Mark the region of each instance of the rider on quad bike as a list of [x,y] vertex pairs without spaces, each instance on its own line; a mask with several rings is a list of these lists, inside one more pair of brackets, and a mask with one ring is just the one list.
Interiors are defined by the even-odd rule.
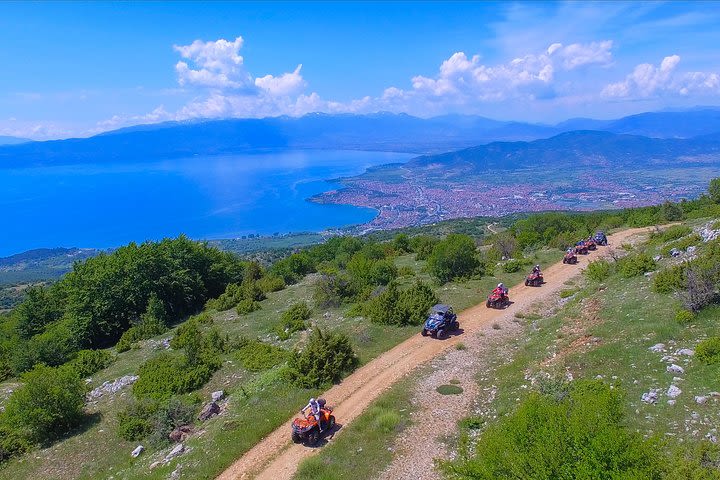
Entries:
[[324,431],[323,421],[322,423],[321,407],[320,403],[313,397],[309,401],[307,405],[300,410],[300,413],[307,417],[308,416],[304,413],[309,409],[311,413],[317,421],[320,432]]
[[543,282],[543,276],[539,265],[535,265],[532,270],[531,274],[526,277],[525,284],[527,286],[540,286]]
[[[295,418],[292,423],[291,428],[291,438],[294,443],[305,443],[312,446],[317,444],[323,432],[332,431],[335,425],[335,418],[332,414],[332,408],[326,406],[324,399],[317,399],[312,398],[308,404],[300,412],[304,418]],[[308,408],[312,414],[305,415]]]
[[487,300],[486,305],[489,308],[503,308],[509,304],[508,290],[503,283],[499,283],[495,289],[494,288]]

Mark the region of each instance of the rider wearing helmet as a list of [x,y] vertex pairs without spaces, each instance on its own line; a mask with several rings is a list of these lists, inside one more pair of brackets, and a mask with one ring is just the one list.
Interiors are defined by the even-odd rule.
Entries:
[[538,276],[541,272],[540,266],[539,265],[535,265],[533,268],[532,273],[534,274],[538,274]]
[[309,400],[307,405],[300,410],[300,413],[304,415],[306,410],[310,409],[312,415],[316,418],[320,431],[323,431],[323,425],[321,421],[322,416],[321,415],[321,407],[318,401],[314,397]]
[[507,286],[506,288],[502,282],[498,284],[496,288],[493,292],[502,296],[507,296],[508,292]]

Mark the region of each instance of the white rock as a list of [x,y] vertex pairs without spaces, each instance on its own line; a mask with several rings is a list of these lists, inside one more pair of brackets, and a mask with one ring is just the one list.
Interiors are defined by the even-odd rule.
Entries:
[[685,348],[681,349],[676,352],[676,355],[692,356],[695,354],[694,350]]
[[658,395],[657,391],[653,390],[650,391],[642,394],[641,398],[641,402],[642,401],[649,404],[654,404],[656,403],[658,399]]
[[681,366],[674,364],[672,364],[666,368],[667,372],[673,373],[684,374],[684,370]]
[[676,400],[675,399],[671,399],[667,401],[667,404],[672,406],[676,404]]
[[131,452],[131,456],[134,458],[138,457],[145,449],[143,445],[139,445]]
[[177,445],[165,456],[165,462],[167,462],[172,459],[182,454],[185,450],[185,446],[181,443]]
[[653,257],[653,260],[657,262],[658,261],[662,260],[662,255],[657,255]]
[[706,396],[702,396],[695,396],[695,399],[696,403],[702,405],[706,403],[708,399],[708,397]]
[[665,344],[661,343],[658,343],[649,348],[650,351],[655,352],[663,352],[665,349]]
[[691,254],[695,253],[695,252],[697,248],[696,246],[690,246],[686,249],[686,253]]
[[672,399],[677,398],[682,392],[683,391],[676,386],[672,384],[668,389],[666,393],[667,396]]
[[212,401],[217,402],[221,400],[225,397],[225,393],[223,390],[219,390],[219,391],[212,392],[211,396],[212,400]]

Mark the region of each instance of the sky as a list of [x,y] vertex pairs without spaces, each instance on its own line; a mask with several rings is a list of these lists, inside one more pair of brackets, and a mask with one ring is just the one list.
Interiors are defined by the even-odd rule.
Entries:
[[720,2],[433,2],[292,2],[288,3],[98,2],[0,3],[0,134],[41,140],[90,135],[135,124],[235,117],[298,116],[313,112],[343,113],[402,112],[424,117],[448,114],[475,114],[497,119],[551,123],[574,117],[611,118],[647,111],[720,104]]

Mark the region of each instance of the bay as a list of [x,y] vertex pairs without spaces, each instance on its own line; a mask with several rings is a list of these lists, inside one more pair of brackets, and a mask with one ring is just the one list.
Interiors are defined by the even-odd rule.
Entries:
[[0,257],[34,248],[66,246],[105,248],[184,234],[196,239],[234,238],[250,234],[271,235],[277,233],[316,231],[368,222],[376,215],[374,210],[342,205],[321,205],[306,201],[313,195],[339,187],[327,179],[360,174],[369,167],[408,160],[413,155],[396,153],[347,151],[300,151],[294,150],[223,156],[196,156],[192,158],[124,163],[89,164],[18,169],[0,169]]

